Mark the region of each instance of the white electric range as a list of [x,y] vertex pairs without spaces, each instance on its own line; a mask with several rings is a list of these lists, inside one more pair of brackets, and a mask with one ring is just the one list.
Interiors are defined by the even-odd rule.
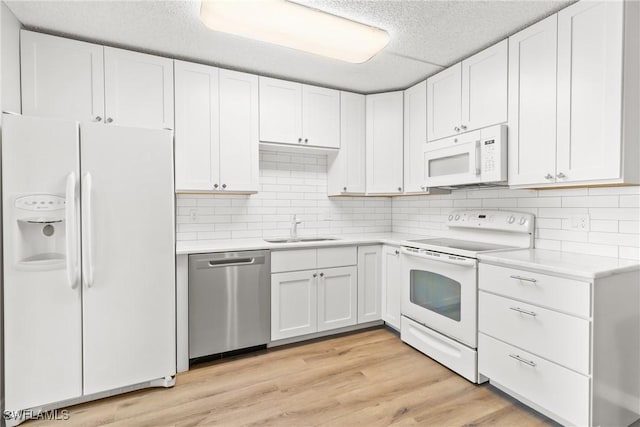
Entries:
[[404,241],[401,250],[402,287],[401,308],[401,338],[405,342],[474,383],[484,382],[478,375],[477,364],[477,284],[478,280],[477,255],[483,253],[533,247],[534,215],[525,213],[491,210],[461,210],[449,215],[446,222],[450,237]]

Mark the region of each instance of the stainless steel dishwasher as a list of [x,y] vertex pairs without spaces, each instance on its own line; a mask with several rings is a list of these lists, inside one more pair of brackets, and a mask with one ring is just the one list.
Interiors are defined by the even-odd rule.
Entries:
[[246,251],[189,255],[189,358],[192,359],[267,344],[270,340],[270,251]]

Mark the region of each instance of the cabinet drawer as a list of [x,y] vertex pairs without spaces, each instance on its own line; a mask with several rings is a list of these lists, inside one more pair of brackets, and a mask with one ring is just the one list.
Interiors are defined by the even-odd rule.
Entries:
[[479,288],[517,299],[523,300],[529,303],[543,306],[584,317],[590,317],[590,283],[527,271],[481,263],[479,269]]
[[317,269],[327,268],[355,265],[357,264],[357,247],[353,246],[348,246],[344,247],[324,248],[317,249]]
[[316,261],[317,249],[297,249],[295,250],[274,251],[271,255],[271,272],[274,273],[291,271],[310,270],[316,269]]
[[478,353],[479,363],[479,373],[490,378],[492,383],[496,383],[511,392],[555,415],[562,424],[584,426],[589,425],[589,378],[538,357],[480,333]]
[[588,375],[590,358],[590,322],[586,320],[480,291],[479,296],[479,331],[539,355],[557,363]]

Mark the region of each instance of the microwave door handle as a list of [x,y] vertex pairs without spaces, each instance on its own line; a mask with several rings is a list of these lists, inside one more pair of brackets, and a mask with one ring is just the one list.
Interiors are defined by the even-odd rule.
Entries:
[[404,254],[415,257],[425,259],[451,264],[467,267],[475,267],[476,261],[472,259],[466,259],[452,258],[447,255],[443,255],[442,257],[430,255],[423,253],[419,253],[408,250],[405,248],[400,249]]
[[480,176],[481,174],[481,141],[477,140],[475,144],[476,155],[475,156],[475,162],[476,176]]

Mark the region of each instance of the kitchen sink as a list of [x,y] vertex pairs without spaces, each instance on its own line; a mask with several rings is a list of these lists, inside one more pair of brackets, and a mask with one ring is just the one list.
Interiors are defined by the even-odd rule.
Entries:
[[287,243],[308,242],[317,242],[328,241],[339,240],[338,238],[330,237],[310,237],[306,238],[286,238],[264,239],[267,243]]

